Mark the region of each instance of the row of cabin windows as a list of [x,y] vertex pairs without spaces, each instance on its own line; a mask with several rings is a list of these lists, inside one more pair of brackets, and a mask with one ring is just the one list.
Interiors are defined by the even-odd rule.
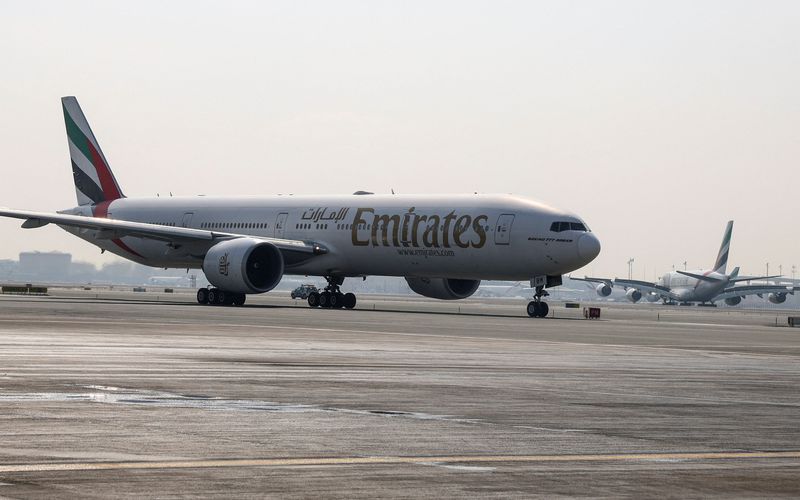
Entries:
[[241,222],[237,223],[231,222],[205,222],[201,224],[201,228],[208,229],[264,229],[268,228],[268,224],[266,223]]
[[[204,222],[199,226],[204,229],[264,229],[268,228],[268,223],[245,223],[223,222]],[[558,232],[567,230],[588,231],[582,223],[568,222],[554,222],[551,226],[551,231]],[[315,224],[307,223],[295,224],[295,229],[328,229],[328,223],[319,223]],[[146,222],[149,224],[175,227],[176,223],[173,222]],[[350,230],[353,225],[341,223],[336,225],[336,230]],[[359,224],[357,229],[364,230],[371,230],[372,224]],[[485,231],[490,231],[489,226],[484,226]],[[463,225],[462,230],[467,228],[467,225]]]
[[[316,223],[318,224],[306,223],[300,223],[295,225],[295,229],[299,230],[310,229],[327,229],[329,224]],[[336,225],[336,230],[348,230],[352,229],[353,224],[347,224],[341,223]],[[357,229],[362,230],[371,230],[372,224],[359,224]],[[470,225],[463,223],[458,229],[465,231]],[[485,231],[489,232],[491,229],[487,224],[486,226],[482,226]],[[444,227],[440,227],[440,231],[444,231]],[[375,226],[379,228],[382,226]]]
[[570,230],[575,231],[588,232],[587,227],[583,223],[577,222],[572,222],[558,221],[551,224],[550,230],[553,232],[561,232]]

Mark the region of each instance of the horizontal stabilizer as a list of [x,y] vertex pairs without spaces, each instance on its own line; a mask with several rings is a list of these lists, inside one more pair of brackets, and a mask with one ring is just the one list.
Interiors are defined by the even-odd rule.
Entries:
[[702,281],[713,282],[719,282],[722,281],[718,278],[710,277],[711,276],[702,275],[691,273],[684,271],[677,270],[676,272],[680,274],[694,278]]

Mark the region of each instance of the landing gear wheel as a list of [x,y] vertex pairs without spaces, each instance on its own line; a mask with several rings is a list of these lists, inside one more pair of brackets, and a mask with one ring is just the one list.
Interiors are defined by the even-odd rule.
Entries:
[[342,301],[345,308],[349,309],[353,309],[355,307],[357,300],[355,294],[351,293],[345,293]]
[[320,298],[320,294],[316,292],[313,292],[308,295],[307,301],[309,306],[312,307],[317,307],[319,306]]
[[235,306],[242,306],[245,304],[246,300],[246,294],[236,294],[233,298],[233,302],[231,303]]
[[344,299],[344,294],[340,292],[339,292],[332,294],[332,298],[335,299],[332,303],[331,307],[333,308],[340,309],[344,307],[345,306]]
[[321,292],[319,299],[319,306],[323,308],[330,308],[331,293],[326,291],[322,293]]
[[542,297],[545,297],[549,295],[547,291],[541,286],[537,287],[534,296],[534,300],[528,303],[527,308],[527,314],[531,317],[536,317],[543,318],[547,316],[549,312],[549,307],[546,303],[542,301]]
[[228,293],[221,290],[218,290],[217,295],[217,304],[220,305],[230,305],[231,303],[231,294]]
[[209,290],[208,289],[207,298],[207,303],[210,305],[217,305],[219,302],[219,290],[214,288],[213,288]]
[[539,305],[540,309],[539,310],[540,315],[539,317],[543,318],[547,317],[547,316],[549,312],[549,307],[547,303],[545,302],[540,302]]
[[200,304],[208,304],[208,300],[209,292],[207,288],[202,288],[197,290],[197,302]]

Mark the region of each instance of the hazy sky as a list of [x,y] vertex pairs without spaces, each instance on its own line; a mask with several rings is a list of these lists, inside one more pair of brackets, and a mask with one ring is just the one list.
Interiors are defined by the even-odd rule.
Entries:
[[[636,259],[635,277],[652,277],[687,259],[690,267],[712,266],[727,219],[735,219],[730,263],[752,273],[800,264],[800,2],[712,1],[382,2],[372,0],[360,2],[22,2],[0,1],[0,150],[3,154],[0,206],[54,211],[76,205],[59,97],[76,94],[126,195],[197,194],[350,193],[359,189],[406,193],[513,192],[577,212],[602,240],[603,252],[584,272],[624,277],[629,256]],[[0,258],[15,258],[21,250],[61,250],[98,264],[116,259],[54,227],[22,231],[18,221],[0,220]]]

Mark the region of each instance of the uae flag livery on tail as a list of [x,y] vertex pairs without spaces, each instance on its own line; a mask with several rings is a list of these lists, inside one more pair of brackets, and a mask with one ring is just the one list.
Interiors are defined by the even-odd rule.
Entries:
[[79,205],[90,205],[108,202],[124,197],[104,155],[75,97],[70,96],[62,98],[62,105],[67,133],[72,168],[77,198]]

